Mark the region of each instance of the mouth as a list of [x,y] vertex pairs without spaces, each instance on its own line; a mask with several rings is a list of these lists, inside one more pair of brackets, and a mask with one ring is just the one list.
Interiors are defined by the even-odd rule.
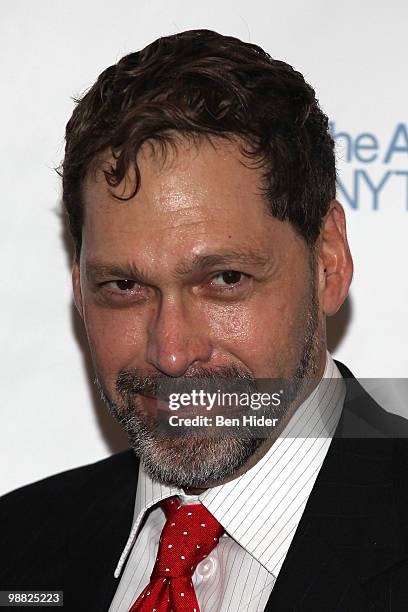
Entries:
[[169,414],[178,413],[185,415],[190,414],[192,415],[206,412],[206,406],[201,405],[199,406],[191,404],[185,404],[174,408],[170,407],[170,400],[168,396],[163,395],[163,396],[144,393],[139,393],[140,398],[145,405],[151,409],[168,412]]
[[157,418],[158,422],[168,423],[169,417],[175,416],[185,419],[191,419],[195,417],[216,417],[220,415],[227,418],[240,417],[244,414],[250,413],[250,409],[237,406],[223,406],[217,403],[212,405],[206,404],[201,404],[197,405],[192,403],[180,405],[176,408],[171,406],[168,395],[162,397],[144,392],[139,394],[143,412],[147,415]]

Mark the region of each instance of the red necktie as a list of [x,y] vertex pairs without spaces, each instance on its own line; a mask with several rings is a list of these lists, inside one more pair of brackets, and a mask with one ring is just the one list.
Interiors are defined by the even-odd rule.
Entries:
[[162,531],[157,557],[149,583],[131,607],[130,612],[199,612],[199,607],[191,579],[196,567],[213,549],[217,544],[224,530],[207,509],[201,504],[180,505],[178,497],[172,497],[163,501],[161,505],[167,519]]

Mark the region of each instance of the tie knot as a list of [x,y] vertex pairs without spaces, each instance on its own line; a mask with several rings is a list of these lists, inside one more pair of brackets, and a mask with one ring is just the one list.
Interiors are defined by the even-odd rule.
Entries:
[[182,505],[176,496],[163,501],[161,505],[167,519],[161,535],[157,559],[152,577],[191,577],[198,563],[206,557],[217,544],[224,530],[218,522],[212,515],[201,503]]

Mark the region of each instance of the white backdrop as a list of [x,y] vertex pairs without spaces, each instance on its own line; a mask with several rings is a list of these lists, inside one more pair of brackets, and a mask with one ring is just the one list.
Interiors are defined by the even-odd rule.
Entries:
[[[138,49],[159,36],[194,28],[208,28],[260,44],[273,56],[294,65],[316,89],[323,108],[332,120],[338,144],[339,196],[346,209],[351,247],[355,258],[355,276],[349,301],[338,315],[330,321],[331,347],[335,356],[346,363],[358,377],[407,377],[408,223],[408,81],[406,77],[408,4],[402,0],[360,2],[294,1],[209,0],[198,3],[176,0],[117,0],[115,4],[78,0],[14,0],[3,7],[0,27],[1,225],[1,357],[2,361],[0,494],[41,477],[99,459],[126,446],[126,440],[95,397],[82,328],[72,308],[69,261],[59,216],[60,183],[52,168],[62,160],[64,127],[73,109],[72,97],[91,85],[99,73],[126,53]],[[400,381],[398,386],[377,388],[376,392],[387,409],[408,415],[403,397],[408,381]]]

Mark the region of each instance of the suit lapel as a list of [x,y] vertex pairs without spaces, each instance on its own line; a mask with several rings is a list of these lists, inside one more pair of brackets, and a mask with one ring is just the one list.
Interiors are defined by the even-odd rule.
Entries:
[[309,523],[297,532],[296,539],[291,547],[266,607],[266,611],[283,612],[288,611],[323,610],[327,612],[336,608],[337,604],[351,594],[354,602],[360,605],[355,609],[361,612],[367,608],[362,604],[367,602],[366,597],[356,579],[355,570],[332,544],[323,540],[319,529],[315,523]]

